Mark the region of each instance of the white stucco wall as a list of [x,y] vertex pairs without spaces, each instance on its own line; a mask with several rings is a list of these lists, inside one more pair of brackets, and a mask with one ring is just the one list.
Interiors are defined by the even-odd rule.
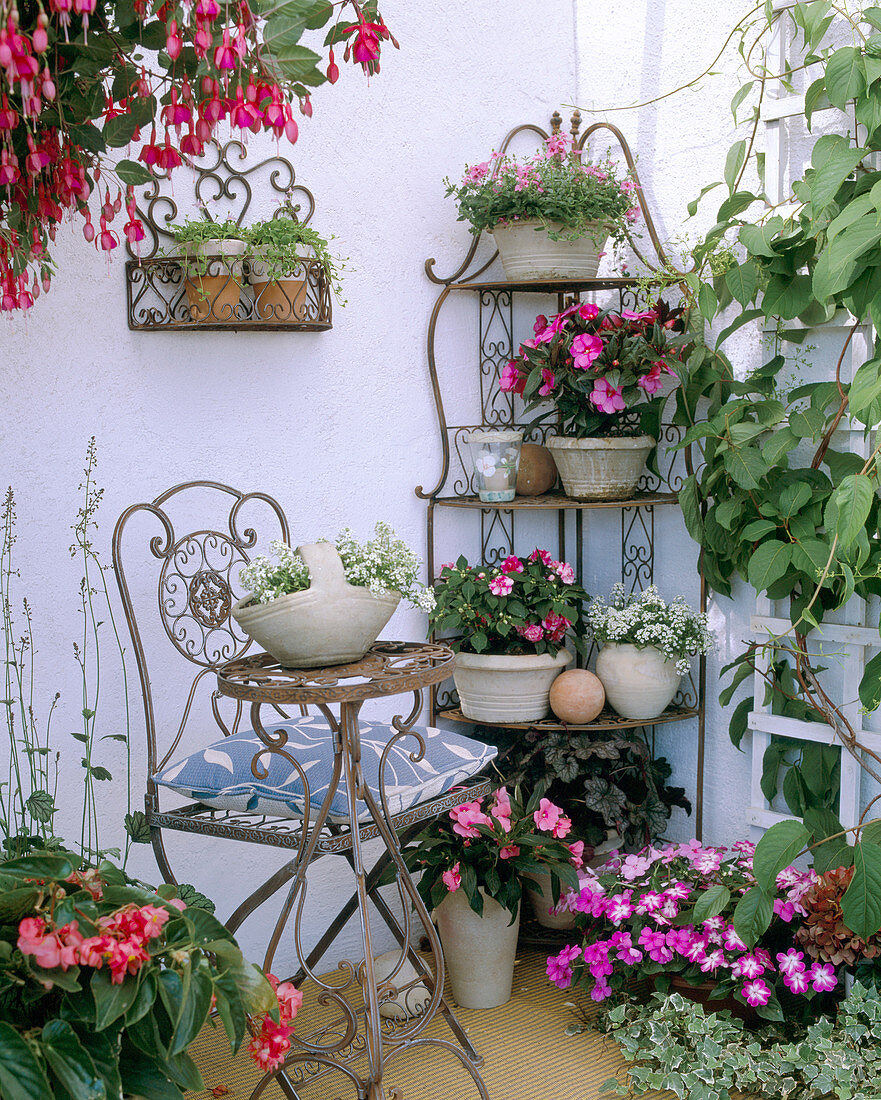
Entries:
[[[294,543],[332,534],[347,523],[365,535],[378,517],[388,519],[414,546],[424,546],[425,512],[412,487],[435,483],[440,452],[425,361],[426,323],[436,292],[422,272],[425,257],[435,256],[442,274],[457,266],[470,238],[443,191],[441,179],[484,157],[512,126],[525,120],[545,124],[554,107],[575,103],[619,124],[639,155],[639,169],[664,239],[682,235],[688,201],[721,171],[729,136],[733,76],[718,77],[698,91],[632,112],[605,115],[602,110],[651,98],[693,76],[714,55],[716,44],[745,4],[723,5],[706,0],[547,0],[514,8],[502,0],[387,5],[385,14],[403,48],[383,54],[383,73],[367,87],[360,73],[347,71],[336,88],[321,90],[290,155],[300,180],[317,196],[316,228],[337,234],[353,269],[345,277],[346,308],[335,310],[334,329],[324,334],[132,333],[126,326],[123,265],[85,247],[78,223],[58,235],[58,274],[51,292],[29,315],[0,321],[3,483],[14,486],[18,500],[20,589],[33,603],[38,650],[39,707],[60,690],[59,734],[77,728],[80,685],[70,646],[81,630],[78,601],[79,566],[67,555],[86,440],[97,436],[104,498],[96,544],[108,565],[110,532],[121,509],[181,481],[203,476],[276,495],[291,517]],[[742,831],[749,761],[728,744],[727,721],[717,706],[718,672],[745,636],[751,596],[716,604],[721,650],[709,672],[705,836],[727,842]],[[247,847],[177,838],[171,847],[189,866],[184,876],[217,899],[221,915],[228,914],[259,867],[275,868],[284,858]],[[668,595],[696,593],[695,550],[672,509],[658,519],[657,581]],[[457,302],[445,316],[441,365],[450,391],[465,396],[476,383],[474,313]],[[618,522],[594,527],[586,553],[588,589],[599,590],[616,578]],[[694,723],[658,729],[657,747],[675,762],[675,782],[694,789]],[[119,732],[121,684],[112,660],[102,674],[101,734]],[[320,927],[345,878],[323,866],[310,893],[313,929]],[[118,843],[125,799],[122,782],[101,790],[107,843]],[[426,624],[416,613],[401,609],[386,635],[422,638]],[[65,745],[61,791],[73,793],[79,780],[78,745]],[[440,551],[474,551],[474,532],[445,526]],[[136,806],[144,780],[137,710],[133,711]],[[242,942],[256,958],[267,927],[257,921],[243,930]],[[137,849],[133,866],[148,880],[156,874],[149,849]],[[112,741],[100,760],[122,775],[121,753]],[[62,810],[62,832],[73,836],[75,822]],[[674,833],[690,836],[689,823],[676,819]],[[172,687],[183,681],[169,665]]]

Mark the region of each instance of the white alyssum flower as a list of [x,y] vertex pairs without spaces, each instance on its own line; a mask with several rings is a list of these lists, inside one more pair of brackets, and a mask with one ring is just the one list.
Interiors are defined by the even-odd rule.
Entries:
[[[375,525],[374,538],[361,544],[348,527],[337,537],[335,545],[343,564],[347,580],[352,585],[365,587],[379,597],[395,591],[425,613],[433,610],[435,603],[434,592],[417,581],[420,564],[419,558],[395,533],[388,524],[380,521]],[[278,560],[277,564],[264,556],[257,557],[240,571],[240,582],[252,593],[254,602],[265,603],[284,595],[307,589],[310,583],[309,570],[302,558],[289,546],[277,540],[270,544],[270,551]]]
[[713,650],[715,642],[709,630],[707,615],[690,607],[682,596],[678,596],[668,605],[653,585],[638,594],[625,595],[624,585],[619,583],[613,587],[610,604],[601,598],[594,599],[588,608],[586,617],[596,639],[601,643],[633,644],[642,649],[651,646],[659,650],[667,659],[675,661],[678,673],[685,675],[691,667],[687,658],[689,654],[707,654]]

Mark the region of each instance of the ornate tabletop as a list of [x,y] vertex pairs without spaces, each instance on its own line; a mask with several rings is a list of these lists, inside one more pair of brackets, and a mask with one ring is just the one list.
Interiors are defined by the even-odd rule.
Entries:
[[222,665],[217,671],[218,689],[224,695],[251,703],[296,704],[350,702],[414,691],[442,681],[452,674],[455,656],[449,648],[438,643],[422,642],[378,641],[360,661],[351,664],[309,669],[284,668],[268,653],[250,654]]

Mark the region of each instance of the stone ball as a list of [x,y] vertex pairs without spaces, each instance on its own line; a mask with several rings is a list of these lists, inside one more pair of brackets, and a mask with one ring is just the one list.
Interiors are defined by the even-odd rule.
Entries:
[[522,446],[516,484],[516,493],[521,496],[535,496],[545,492],[552,488],[557,478],[557,469],[551,452],[544,446],[525,442]]
[[[430,1000],[430,994],[426,986],[421,982],[417,982],[419,975],[409,959],[403,963],[392,981],[397,990],[410,983],[418,983],[409,986],[408,990],[399,992],[397,999],[381,1002],[380,1013],[383,1017],[400,1020],[417,1016],[426,1008]],[[374,958],[374,967],[377,983],[381,984],[387,980],[400,959],[400,949],[395,949]]]
[[605,692],[601,681],[593,672],[583,669],[571,669],[562,673],[554,680],[550,692],[550,705],[553,712],[561,721],[572,724],[586,724],[594,720],[602,711],[605,701]]

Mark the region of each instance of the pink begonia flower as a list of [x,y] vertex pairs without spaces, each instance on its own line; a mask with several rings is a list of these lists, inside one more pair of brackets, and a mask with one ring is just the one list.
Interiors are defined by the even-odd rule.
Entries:
[[610,385],[604,376],[595,381],[593,390],[588,397],[598,410],[610,414],[624,410],[626,406],[621,390]]
[[535,643],[539,641],[545,636],[542,627],[537,624],[531,624],[525,627],[516,627],[517,631],[522,637],[531,642]]
[[650,371],[637,379],[637,386],[643,389],[645,393],[652,395],[660,391],[663,385],[662,373],[659,363],[654,363]]
[[541,560],[544,565],[548,567],[552,566],[553,559],[548,551],[536,548],[529,556],[528,560],[533,563]]
[[554,373],[548,369],[543,367],[541,370],[542,379],[543,383],[538,392],[540,396],[548,396],[553,392],[556,380]]
[[503,575],[491,579],[489,583],[490,592],[495,595],[501,597],[507,596],[513,590],[513,581],[509,576]]
[[549,979],[561,989],[570,987],[572,980],[572,964],[582,956],[582,949],[574,944],[566,947],[556,956],[549,957],[546,966],[546,972]]
[[750,982],[743,987],[742,992],[745,1000],[753,1007],[758,1007],[766,1005],[771,996],[771,990],[765,982],[760,979]]
[[290,982],[281,982],[275,986],[275,992],[279,1005],[282,1022],[287,1022],[293,1019],[297,1014],[302,1005],[303,993]]
[[601,338],[595,334],[579,334],[573,340],[569,349],[573,359],[573,367],[580,369],[589,369],[603,350],[603,343]]
[[461,886],[460,863],[457,861],[450,869],[444,872],[441,877],[449,892],[455,892]]
[[808,978],[810,979],[813,989],[818,992],[828,992],[835,988],[838,983],[838,979],[835,973],[834,967],[830,964],[826,964],[814,963],[810,970],[806,972]]
[[468,838],[481,836],[479,830],[474,826],[479,825],[491,826],[491,819],[480,810],[481,800],[464,803],[450,811],[450,817],[454,823],[453,829],[458,835]]
[[802,973],[805,969],[804,958],[804,953],[794,948],[790,948],[786,953],[778,953],[777,956],[778,967],[781,974],[785,977],[798,973]]
[[500,849],[499,853],[500,859],[508,859],[516,857],[520,854],[520,848],[516,845],[507,845]]
[[806,993],[810,985],[809,974],[803,971],[797,971],[790,974],[784,974],[783,982],[794,995],[802,995]]
[[533,820],[540,831],[551,832],[555,838],[562,839],[571,831],[571,820],[564,814],[562,810],[546,798],[541,798],[539,805],[539,809],[533,813]]
[[513,392],[518,394],[522,394],[525,388],[526,378],[519,372],[517,361],[511,359],[503,369],[499,382],[499,388],[504,392]]
[[568,845],[569,850],[571,854],[571,862],[576,869],[583,867],[584,862],[583,856],[585,844],[580,840]]
[[509,794],[504,786],[496,790],[494,801],[490,811],[491,815],[498,820],[503,829],[506,833],[510,831],[512,827],[511,817],[512,809]]
[[522,573],[524,570],[524,566],[519,557],[512,555],[505,559],[501,567],[503,573]]

